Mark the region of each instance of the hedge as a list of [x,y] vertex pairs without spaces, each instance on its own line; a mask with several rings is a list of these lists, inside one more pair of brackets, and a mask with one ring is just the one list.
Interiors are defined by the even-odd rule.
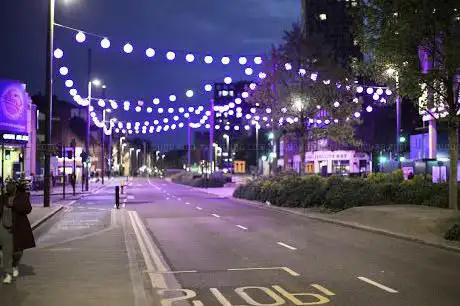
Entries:
[[185,172],[181,172],[183,173],[176,174],[171,177],[172,182],[195,187],[204,188],[208,187],[211,188],[222,187],[228,182],[228,178],[226,176],[219,174],[212,174],[207,178],[197,173]]
[[443,208],[448,208],[448,187],[446,183],[434,184],[423,176],[417,175],[411,180],[404,181],[400,171],[390,174],[379,173],[370,175],[366,178],[357,178],[338,176],[333,176],[326,178],[315,176],[281,175],[253,180],[247,184],[238,186],[234,193],[234,197],[263,202],[269,202],[273,205],[291,207],[306,207],[323,206],[332,210],[342,210],[350,207],[389,204],[410,204],[432,206]]

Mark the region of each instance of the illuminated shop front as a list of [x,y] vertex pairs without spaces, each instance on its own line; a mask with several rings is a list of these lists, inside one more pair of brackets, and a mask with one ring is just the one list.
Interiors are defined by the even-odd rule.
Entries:
[[18,82],[12,81],[0,80],[0,138],[1,144],[0,148],[1,160],[1,171],[0,175],[2,179],[11,178],[17,178],[23,172],[27,177],[34,173],[30,170],[35,168],[36,117],[31,115],[35,112],[29,96],[25,89],[25,85]]

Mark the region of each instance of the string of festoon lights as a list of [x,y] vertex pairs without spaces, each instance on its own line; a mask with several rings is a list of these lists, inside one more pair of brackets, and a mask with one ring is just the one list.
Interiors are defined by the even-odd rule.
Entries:
[[[163,50],[158,48],[146,47],[139,48],[147,58],[161,57],[171,62],[181,59],[188,63],[199,62],[206,64],[220,63],[225,66],[235,61],[236,61],[241,65],[247,65],[251,61],[256,65],[261,65],[263,62],[263,58],[259,55],[240,55],[236,56],[222,55],[216,55],[206,52],[191,52],[183,50],[175,50],[171,49],[167,50]],[[112,39],[105,35],[102,35],[71,27],[56,23],[55,26],[69,30],[74,33],[76,42],[82,44],[88,41],[88,37],[93,37],[100,40],[99,44],[102,49],[107,49],[112,48]],[[118,46],[123,53],[128,55],[137,51],[137,46],[130,40],[128,40]]]

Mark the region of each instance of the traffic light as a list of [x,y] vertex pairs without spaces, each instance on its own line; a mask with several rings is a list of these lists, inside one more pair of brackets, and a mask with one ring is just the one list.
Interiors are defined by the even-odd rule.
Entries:
[[80,155],[81,159],[82,157],[82,162],[86,162],[88,157],[86,152],[84,150]]

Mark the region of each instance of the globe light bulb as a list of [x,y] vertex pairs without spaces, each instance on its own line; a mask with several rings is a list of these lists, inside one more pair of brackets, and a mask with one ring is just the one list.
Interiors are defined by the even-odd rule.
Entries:
[[334,101],[334,107],[336,107],[336,108],[340,106],[340,104],[337,100],[335,103]]
[[146,56],[150,58],[155,56],[155,50],[152,48],[148,48],[145,53],[146,53]]
[[189,98],[193,97],[194,93],[193,90],[187,90],[186,92],[186,96]]
[[366,111],[368,112],[372,112],[373,110],[372,106],[368,105],[370,106],[367,106]]
[[300,69],[299,70],[299,75],[304,76],[306,75],[306,70],[302,68]]
[[266,73],[262,72],[259,73],[259,78],[261,79],[265,79],[266,77]]
[[168,113],[170,113],[170,114],[174,112],[174,109],[172,108],[168,108]]
[[186,57],[186,61],[190,63],[194,61],[195,60],[195,56],[192,54],[187,54]]
[[373,93],[374,91],[372,87],[368,87],[366,91],[368,93],[366,94],[370,94],[369,95]]
[[363,88],[362,86],[358,86],[356,89],[357,93],[362,93],[364,89]]
[[124,45],[123,49],[125,53],[129,54],[133,52],[133,46],[129,43],[128,43]]
[[204,61],[206,64],[211,64],[213,61],[213,57],[208,55],[209,56],[205,56]]
[[70,92],[70,95],[74,97],[75,96],[77,95],[77,90],[75,89],[70,89],[69,94]]
[[257,86],[256,83],[251,83],[249,86],[249,87],[251,90],[255,90]]
[[262,64],[262,58],[260,57],[255,57],[254,59],[254,63],[258,65]]
[[385,94],[389,96],[392,95],[392,91],[390,89],[386,89],[385,93],[387,93]]
[[75,38],[77,42],[81,43],[85,42],[86,38],[86,36],[84,32],[80,31],[76,34]]
[[[357,119],[358,118],[361,116],[360,112],[355,112],[354,115]],[[350,119],[348,118],[347,118],[348,120]]]
[[165,111],[164,110],[163,108],[158,108],[158,110],[157,110],[159,114],[161,114]]
[[382,95],[383,93],[383,89],[382,88],[378,88],[376,92],[378,95]]
[[157,105],[161,102],[160,101],[158,98],[154,98],[153,100],[153,104]]
[[292,65],[290,63],[286,63],[285,65],[285,69],[288,71],[290,71],[292,69]]
[[109,48],[111,44],[109,39],[107,38],[103,38],[100,43],[101,47],[105,49]]
[[249,97],[249,93],[247,92],[243,92],[242,94],[242,98],[248,98]]
[[73,81],[69,79],[70,80],[66,80],[65,82],[65,86],[69,88],[73,86],[74,84],[74,82]]
[[223,56],[221,60],[222,64],[227,65],[230,63],[230,58],[225,56],[224,58]]
[[169,99],[171,102],[175,102],[177,99],[178,98],[174,95],[170,95],[169,98]]
[[245,69],[245,74],[249,76],[253,74],[253,69],[249,67]]
[[247,63],[247,58],[245,57],[240,57],[239,60],[239,64],[244,65]]
[[235,101],[236,104],[241,104],[242,103],[242,99],[240,98],[236,98]]
[[148,113],[152,113],[153,110],[152,107],[147,107],[147,111]]
[[171,61],[175,59],[175,55],[176,56],[174,52],[170,51],[168,53],[167,51],[166,58]]
[[62,76],[64,76],[68,74],[69,72],[68,68],[64,66],[60,68],[59,71]]
[[225,77],[224,79],[224,83],[227,84],[231,84],[232,82],[232,78],[230,77]]
[[59,59],[63,57],[63,51],[60,49],[58,48],[54,50],[54,57],[57,59]]
[[141,111],[141,107],[140,106],[136,106],[135,110],[137,111],[135,112],[140,112]]
[[98,105],[101,107],[105,107],[106,104],[104,100],[103,99],[99,99],[98,101]]
[[208,84],[207,83],[204,87],[205,91],[210,92],[212,89],[212,85]]

